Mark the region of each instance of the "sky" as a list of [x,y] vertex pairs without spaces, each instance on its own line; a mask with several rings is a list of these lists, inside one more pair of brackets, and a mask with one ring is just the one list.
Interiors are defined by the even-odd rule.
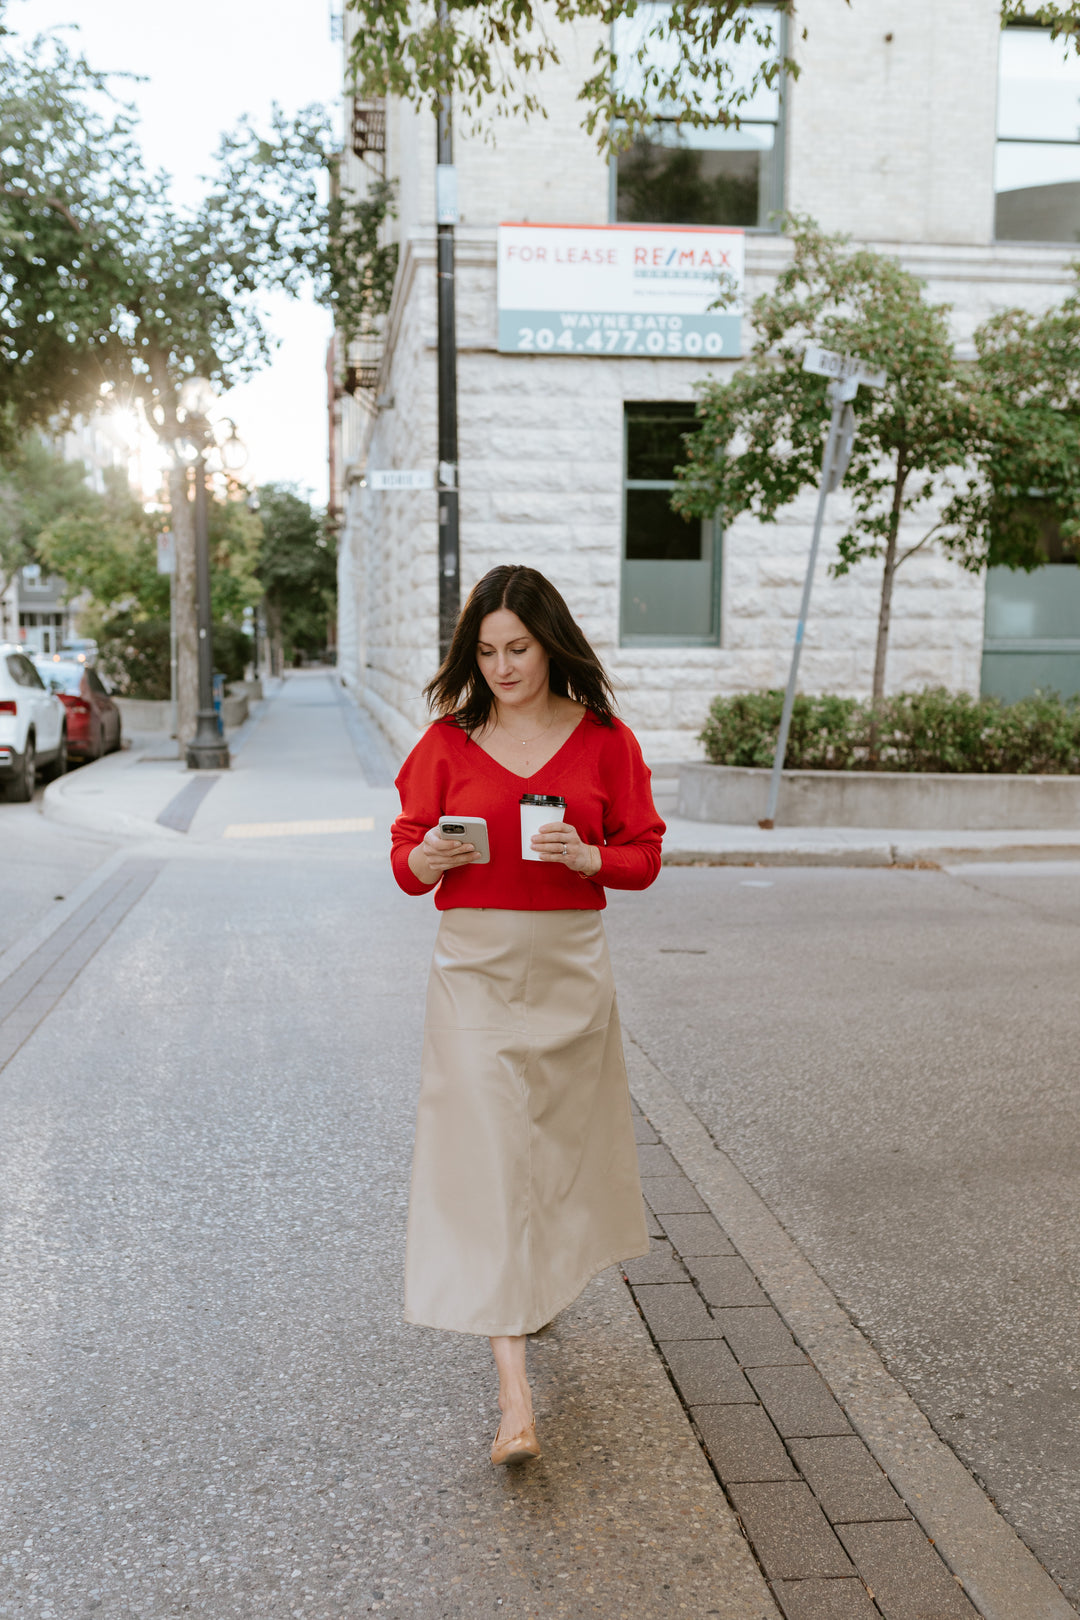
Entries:
[[[288,112],[314,102],[332,103],[341,95],[342,47],[331,40],[330,0],[190,0],[179,6],[164,0],[9,0],[5,22],[23,35],[77,23],[76,38],[93,67],[141,76],[143,82],[119,81],[117,89],[140,109],[142,143],[150,168],[163,167],[174,176],[177,199],[194,201],[200,194],[199,175],[208,170],[221,133],[247,112],[258,118],[277,100]],[[327,499],[326,349],[330,333],[329,316],[311,301],[280,297],[268,302],[270,328],[281,344],[270,367],[225,397],[222,408],[234,418],[251,457],[243,473],[251,482],[291,481],[308,490],[319,505]]]

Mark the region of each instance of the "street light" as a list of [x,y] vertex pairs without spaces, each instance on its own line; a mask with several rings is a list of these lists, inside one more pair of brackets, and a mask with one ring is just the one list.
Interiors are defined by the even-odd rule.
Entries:
[[[219,731],[213,699],[213,657],[210,579],[208,505],[206,484],[207,450],[217,442],[207,416],[215,401],[213,386],[205,379],[196,377],[187,380],[180,390],[180,404],[184,414],[184,441],[194,452],[194,512],[198,646],[198,703],[195,734],[186,750],[187,769],[228,769],[230,762],[228,746]],[[230,439],[242,448],[233,423]]]

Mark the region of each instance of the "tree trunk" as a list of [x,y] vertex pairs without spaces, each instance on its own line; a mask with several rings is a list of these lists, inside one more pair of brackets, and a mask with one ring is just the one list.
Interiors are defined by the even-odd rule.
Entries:
[[280,604],[267,597],[266,623],[269,652],[270,674],[276,677],[282,675],[284,667],[282,616]]
[[169,470],[169,487],[175,558],[175,596],[177,639],[177,734],[181,756],[195,734],[198,703],[198,644],[194,513],[189,494],[188,467],[176,462]]
[[902,457],[898,462],[888,531],[881,593],[873,678],[869,740],[869,757],[871,765],[876,766],[878,762],[879,710],[884,698],[885,674],[893,588],[897,565],[898,535],[907,470]]
[[907,469],[901,460],[897,468],[886,548],[879,614],[872,692],[872,705],[876,709],[884,699],[885,673],[893,588],[897,564],[898,534]]

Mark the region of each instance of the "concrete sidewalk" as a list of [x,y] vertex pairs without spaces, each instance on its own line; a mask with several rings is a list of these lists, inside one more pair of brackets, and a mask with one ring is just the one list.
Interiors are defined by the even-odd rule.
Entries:
[[[198,773],[188,772],[180,760],[167,757],[175,746],[163,737],[138,736],[130,749],[72,773],[47,787],[43,803],[45,816],[67,826],[101,835],[156,842],[216,843],[223,838],[275,836],[257,826],[269,820],[254,786],[256,759],[247,752],[255,738],[260,769],[274,750],[274,704],[285,683],[278,683],[231,740],[235,760],[203,810]],[[675,816],[676,779],[658,771],[653,779],[656,801],[667,823],[663,862],[675,866],[946,867],[973,862],[1080,861],[1080,828],[1074,832],[1009,830],[972,832],[836,828],[773,828],[700,823]],[[324,703],[338,706],[358,763],[376,795],[369,847],[385,854],[389,826],[398,810],[391,783],[399,763],[374,723],[349,700],[332,671],[287,677],[325,685]],[[323,828],[309,826],[311,836],[332,831],[331,822],[355,820],[355,794],[343,789],[326,804]],[[323,762],[311,754],[294,764],[293,785],[285,797],[296,807],[304,796],[304,771],[321,771]],[[278,821],[297,819],[279,812]]]

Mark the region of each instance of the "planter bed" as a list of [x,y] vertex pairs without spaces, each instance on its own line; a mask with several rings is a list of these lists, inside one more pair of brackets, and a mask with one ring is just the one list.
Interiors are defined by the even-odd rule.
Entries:
[[[1056,776],[791,770],[783,773],[776,818],[777,826],[848,827],[925,830],[1080,830],[1080,776]],[[694,763],[680,766],[677,815],[690,821],[752,826],[765,816],[770,770]]]

